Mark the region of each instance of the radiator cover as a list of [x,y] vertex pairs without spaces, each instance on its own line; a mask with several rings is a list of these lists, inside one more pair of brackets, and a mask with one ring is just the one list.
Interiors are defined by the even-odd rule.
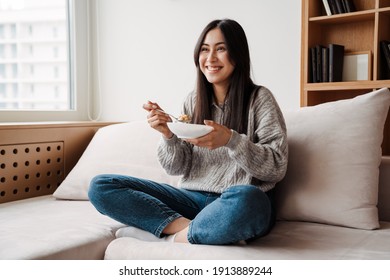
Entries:
[[59,141],[55,142],[47,142],[5,145],[0,145],[0,203],[49,194],[53,193],[54,191],[64,179],[64,142]]

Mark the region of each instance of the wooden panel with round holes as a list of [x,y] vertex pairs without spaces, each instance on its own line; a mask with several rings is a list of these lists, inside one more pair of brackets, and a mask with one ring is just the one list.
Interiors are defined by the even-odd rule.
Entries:
[[64,178],[64,142],[45,142],[43,143],[35,143],[11,145],[0,145],[0,203],[49,194],[51,194],[57,188]]

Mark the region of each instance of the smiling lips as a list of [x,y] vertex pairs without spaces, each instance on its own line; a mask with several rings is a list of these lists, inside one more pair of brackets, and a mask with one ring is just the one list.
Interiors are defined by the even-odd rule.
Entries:
[[206,66],[206,68],[208,71],[213,73],[214,72],[218,72],[221,68],[222,70],[222,66]]

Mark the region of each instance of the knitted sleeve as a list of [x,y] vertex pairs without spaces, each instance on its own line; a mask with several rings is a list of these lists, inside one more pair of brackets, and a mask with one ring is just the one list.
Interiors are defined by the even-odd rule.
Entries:
[[276,101],[270,91],[266,88],[262,87],[253,99],[250,108],[248,131],[247,135],[238,133],[234,131],[230,140],[226,146],[229,150],[229,155],[236,161],[238,165],[253,177],[263,181],[276,183],[282,179],[286,173],[288,157],[288,148],[286,127],[282,113]]
[[[186,173],[191,169],[192,155],[192,146],[188,143],[180,139],[175,135],[170,139],[166,139],[162,137],[160,141],[157,153],[159,162],[169,175],[182,175]],[[191,116],[193,111],[194,93],[190,93],[184,102],[182,111],[183,113]]]

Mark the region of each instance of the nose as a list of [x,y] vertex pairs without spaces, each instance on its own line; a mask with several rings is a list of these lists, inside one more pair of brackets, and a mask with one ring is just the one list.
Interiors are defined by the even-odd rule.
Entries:
[[212,50],[208,53],[207,60],[208,61],[215,61],[217,59],[216,52]]

